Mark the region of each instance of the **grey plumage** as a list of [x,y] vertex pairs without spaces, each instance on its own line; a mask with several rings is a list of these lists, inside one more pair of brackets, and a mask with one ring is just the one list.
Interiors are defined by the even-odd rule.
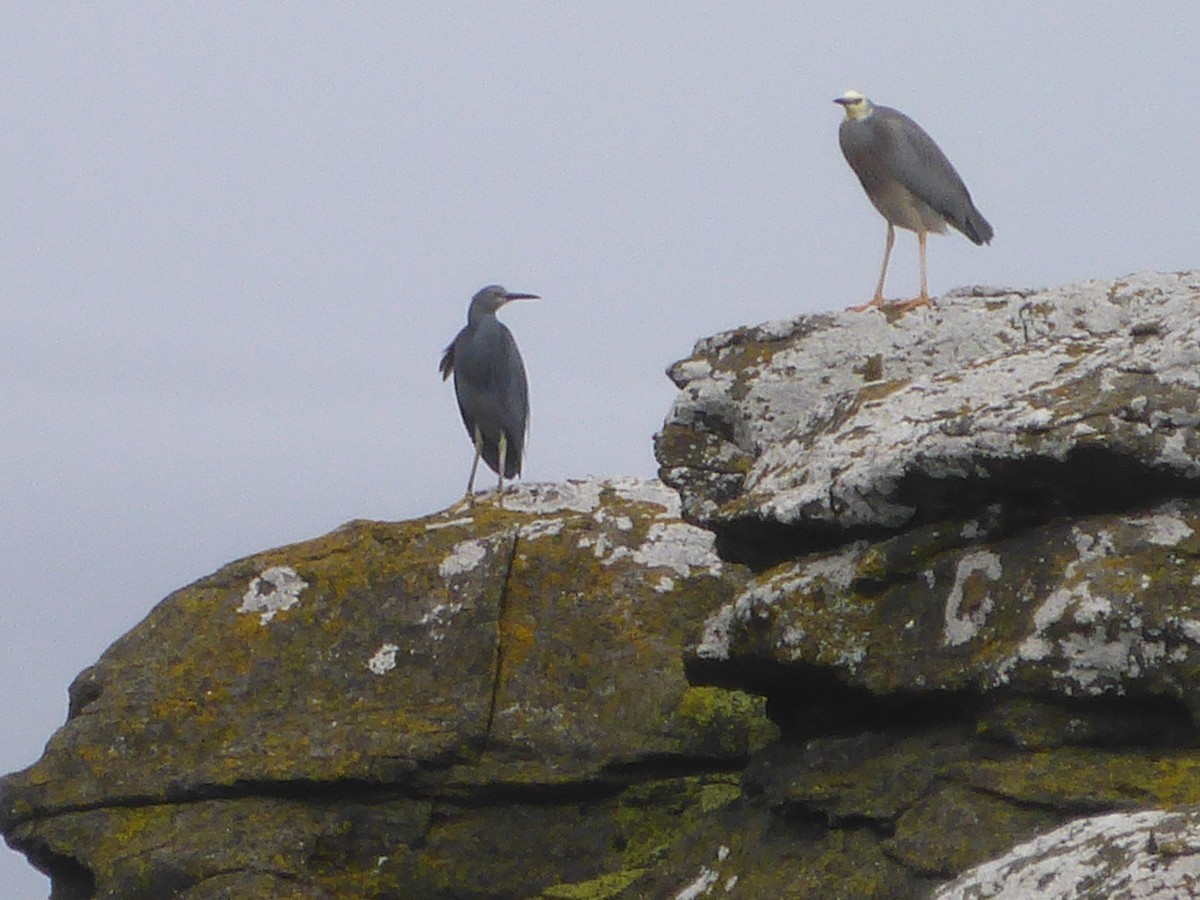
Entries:
[[868,305],[883,305],[882,291],[896,226],[915,231],[919,239],[921,268],[921,292],[914,304],[929,304],[926,279],[925,246],[927,232],[944,233],[948,223],[977,245],[990,242],[994,230],[977,208],[957,171],[934,141],[917,123],[903,113],[889,107],[873,105],[869,99],[855,91],[848,91],[835,101],[845,107],[846,117],[839,127],[839,142],[844,155],[871,201],[888,222],[888,235],[882,268],[875,296]]
[[466,496],[471,497],[478,460],[482,457],[489,467],[498,474],[502,501],[503,482],[520,474],[529,412],[527,376],[518,347],[509,329],[495,317],[497,310],[511,300],[536,299],[538,295],[508,292],[500,285],[488,285],[475,294],[469,307],[467,324],[444,351],[438,368],[444,380],[453,374],[456,397],[463,422],[475,448]]

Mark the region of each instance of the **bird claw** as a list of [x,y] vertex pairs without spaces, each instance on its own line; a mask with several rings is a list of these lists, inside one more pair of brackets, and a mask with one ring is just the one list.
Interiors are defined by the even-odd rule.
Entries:
[[877,297],[866,303],[848,307],[846,311],[860,312],[870,309],[877,309],[886,313],[890,312],[903,313],[919,307],[934,307],[933,299],[925,295],[908,300],[896,300],[888,302],[881,297]]
[[887,306],[891,309],[894,309],[899,312],[906,312],[910,310],[922,307],[932,308],[934,306],[932,298],[926,295],[922,295],[910,300],[902,300],[894,301]]
[[884,308],[885,302],[882,296],[875,296],[872,300],[860,305],[854,305],[847,308],[847,311],[861,312],[873,308]]

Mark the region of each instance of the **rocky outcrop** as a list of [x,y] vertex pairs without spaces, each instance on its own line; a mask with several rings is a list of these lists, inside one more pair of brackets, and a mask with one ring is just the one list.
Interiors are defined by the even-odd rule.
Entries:
[[1193,877],[1192,809],[1200,809],[1200,343],[1200,272],[1084,283],[1050,291],[963,290],[931,310],[807,316],[712,337],[670,370],[681,392],[655,444],[665,486],[631,480],[523,486],[506,498],[405,523],[355,522],[326,537],[241,560],[169,597],[73,684],[70,717],[35,766],[0,781],[0,828],[54,879],[57,897],[408,897],[683,898],[1014,896],[1066,859],[1081,879],[1099,855],[1110,868],[1063,888],[1178,885]]
[[[854,832],[891,864],[933,877],[949,877],[1082,812],[1200,805],[1200,690],[1200,469],[1195,425],[1200,415],[1200,273],[1084,283],[1041,293],[973,290],[916,314],[809,317],[716,336],[670,370],[682,391],[657,442],[662,477],[680,490],[685,517],[715,531],[722,554],[754,566],[755,580],[711,617],[686,653],[693,682],[737,686],[765,694],[783,737],[748,766],[742,787],[772,808],[831,832]],[[895,896],[904,882],[876,865],[860,896]]]
[[1012,524],[1059,510],[1065,515],[1145,506],[1147,499],[1195,493],[1200,474],[1196,425],[1200,418],[1200,334],[1195,320],[1200,273],[1134,276],[1114,283],[1092,281],[1043,292],[975,289],[944,297],[935,309],[916,313],[810,316],[731,331],[700,342],[691,357],[676,364],[668,372],[682,391],[656,443],[662,478],[681,492],[685,517],[717,532],[727,555],[759,563],[783,560],[815,544],[838,544],[855,535],[878,536],[933,522],[975,518],[995,502]]
[[741,589],[747,574],[715,557],[710,534],[678,521],[676,496],[657,483],[620,480],[519,488],[499,511],[490,501],[405,523],[354,522],[325,537],[240,560],[168,597],[72,684],[70,717],[34,766],[3,780],[3,827],[8,840],[54,878],[56,897],[348,897],[529,896],[583,882],[630,884],[655,860],[667,836],[733,799],[746,758],[776,735],[760,697],[687,684],[680,651],[706,613]]
[[1089,897],[1123,900],[1146,898],[1173,900],[1195,896],[1200,879],[1200,813],[1150,811],[1137,813],[1119,813],[1076,821],[1013,849],[999,860],[975,868],[936,893],[933,900],[1028,900],[1033,897],[1049,900]]

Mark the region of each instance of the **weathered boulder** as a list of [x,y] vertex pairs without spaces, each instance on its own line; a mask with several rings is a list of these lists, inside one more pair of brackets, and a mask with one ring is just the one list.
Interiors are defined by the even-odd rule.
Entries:
[[[776,674],[792,665],[806,672],[815,667],[844,687],[861,689],[875,696],[1016,693],[1035,696],[1157,698],[1188,722],[1200,719],[1200,566],[1200,499],[1180,499],[1137,512],[1060,519],[1014,531],[996,530],[976,519],[925,526],[879,541],[858,540],[836,550],[811,553],[762,572],[746,590],[709,619],[701,639],[690,652],[694,670],[720,673],[731,666],[757,670],[768,661]],[[1038,743],[1036,736],[1023,735],[1024,743]]]
[[929,311],[806,316],[728,332],[699,342],[691,356],[668,371],[681,392],[656,442],[662,480],[680,489],[685,517],[719,533],[725,555],[757,562],[781,560],[816,540],[839,544],[849,534],[874,535],[950,518],[970,518],[998,500],[1009,517],[1049,510],[1110,510],[1141,505],[1147,498],[1200,491],[1200,441],[1194,427],[1200,419],[1200,272],[1136,275],[1113,283],[1093,281],[1040,292],[977,288],[943,298]]
[[952,876],[1083,812],[1200,805],[1200,448],[1194,426],[1200,411],[1200,273],[1141,276],[1044,292],[975,291],[945,300],[933,311],[804,317],[711,338],[671,371],[682,391],[657,443],[662,477],[679,488],[687,517],[716,531],[723,555],[752,564],[756,578],[710,617],[686,654],[692,680],[763,692],[782,739],[756,755],[744,773],[743,794],[771,808],[779,821],[807,822],[815,835],[857,837],[858,896],[894,896],[917,887],[887,866],[936,879]]
[[54,878],[56,897],[702,898],[896,898],[1013,896],[1073,859],[1061,893],[1098,896],[1194,895],[1193,811],[1200,807],[1200,418],[1200,272],[1085,283],[1045,292],[973,289],[944,299],[932,310],[811,315],[709,338],[671,371],[682,392],[655,444],[667,488],[633,480],[521,486],[500,510],[489,500],[408,523],[356,522],[320,539],[243,559],[169,597],[73,684],[70,717],[35,766],[0,780],[0,829]]
[[499,511],[490,501],[405,523],[353,522],[322,538],[244,558],[168,597],[73,683],[70,716],[36,764],[0,783],[3,832],[55,881],[55,897],[302,897],[529,896],[557,885],[604,876],[631,883],[675,830],[737,796],[737,769],[775,733],[759,697],[687,684],[680,649],[706,614],[743,586],[746,572],[715,557],[711,535],[677,520],[677,497],[661,485],[627,480],[522,486]]
[[1073,900],[1084,896],[1114,900],[1173,900],[1195,896],[1200,882],[1200,813],[1152,811],[1120,813],[1076,821],[1010,850],[1004,857],[970,870],[934,894],[935,900],[1026,900]]

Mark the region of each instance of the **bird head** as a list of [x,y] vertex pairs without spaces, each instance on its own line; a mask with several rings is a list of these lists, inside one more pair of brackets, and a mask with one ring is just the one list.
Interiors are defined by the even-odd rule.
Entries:
[[851,121],[861,121],[871,114],[874,108],[870,100],[861,93],[855,90],[847,90],[839,97],[832,101],[843,106],[847,119]]
[[501,307],[512,300],[533,299],[541,299],[537,294],[510,292],[500,285],[488,285],[478,291],[473,297],[470,310],[472,314],[493,314]]

